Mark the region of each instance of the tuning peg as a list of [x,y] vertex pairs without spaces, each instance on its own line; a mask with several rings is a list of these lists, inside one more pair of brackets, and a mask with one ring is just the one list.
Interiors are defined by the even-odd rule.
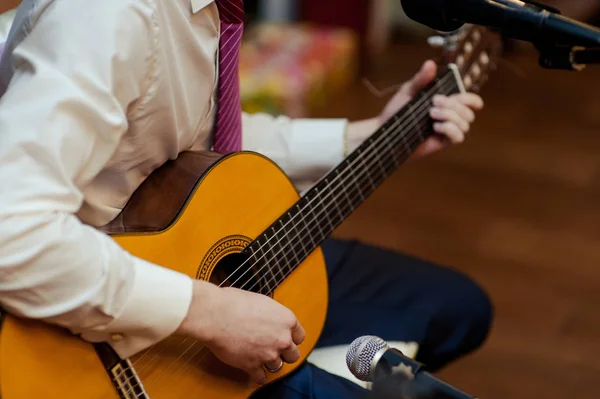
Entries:
[[479,60],[481,63],[481,64],[485,66],[489,64],[490,60],[489,56],[486,51],[482,52],[479,58]]
[[429,45],[434,48],[441,48],[445,46],[447,42],[445,38],[441,36],[432,36],[427,39]]
[[463,80],[464,87],[465,86],[468,90],[473,84],[473,78],[472,80],[471,76],[466,76]]

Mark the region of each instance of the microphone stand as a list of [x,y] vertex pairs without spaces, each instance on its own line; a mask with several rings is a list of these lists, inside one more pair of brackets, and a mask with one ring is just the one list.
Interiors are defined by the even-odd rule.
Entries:
[[[539,52],[539,65],[546,69],[553,69],[573,71],[581,71],[589,64],[600,64],[600,48],[587,48],[579,46],[567,45],[554,42],[543,41],[543,38],[538,41],[534,42],[534,45]],[[559,9],[531,0],[524,0],[524,2],[535,7],[546,10],[555,14],[562,14]]]
[[571,46],[555,44],[554,45],[540,44],[534,46],[538,49],[540,54],[539,61],[540,66],[547,69],[554,69],[574,71],[580,71],[590,64],[600,64],[600,48],[587,48],[576,46]]

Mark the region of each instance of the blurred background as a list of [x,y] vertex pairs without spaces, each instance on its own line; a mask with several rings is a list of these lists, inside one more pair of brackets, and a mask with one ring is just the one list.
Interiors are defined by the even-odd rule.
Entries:
[[[481,93],[486,103],[465,143],[401,167],[336,233],[337,237],[354,238],[424,258],[458,269],[475,279],[492,297],[496,314],[492,333],[482,349],[445,369],[439,376],[479,398],[556,398],[597,399],[600,363],[600,165],[600,65],[578,72],[544,70],[537,65],[538,54],[530,44],[510,41]],[[248,18],[241,59],[241,83],[244,109],[249,112],[265,112],[300,117],[347,117],[353,120],[375,116],[391,96],[378,96],[368,89],[365,80],[380,89],[400,84],[415,73],[424,60],[441,54],[426,43],[431,30],[406,19],[397,0],[245,0]],[[570,17],[600,26],[600,0],[545,0]],[[4,10],[18,4],[19,0],[4,0]]]
[[[600,361],[600,163],[600,65],[577,72],[546,70],[538,66],[538,54],[531,44],[510,41],[481,93],[486,103],[464,144],[402,167],[336,232],[337,237],[357,238],[370,243],[410,253],[460,270],[475,279],[491,296],[497,314],[491,335],[482,349],[445,369],[439,376],[481,398],[560,398],[597,399]],[[441,54],[426,43],[431,30],[408,20],[401,9],[399,0],[246,0],[249,21],[242,59],[242,89],[245,109],[298,116],[366,118],[377,115],[390,96],[375,96],[364,83],[365,79],[380,90],[401,83],[415,73],[424,60]],[[599,26],[600,2],[592,0],[545,0],[570,17]]]

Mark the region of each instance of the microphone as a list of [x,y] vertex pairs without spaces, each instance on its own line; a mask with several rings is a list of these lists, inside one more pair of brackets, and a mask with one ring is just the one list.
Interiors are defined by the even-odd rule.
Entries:
[[465,23],[484,26],[496,30],[509,37],[538,44],[543,43],[557,44],[571,46],[600,46],[600,29],[574,20],[561,15],[558,10],[536,3],[517,0],[400,0],[406,16],[437,31],[448,32],[457,30]]
[[[475,397],[463,392],[440,380],[423,370],[424,365],[404,355],[399,350],[392,348],[381,338],[374,336],[363,336],[354,340],[347,351],[346,362],[351,373],[358,379],[362,381],[372,382],[374,387],[373,391],[385,392],[389,395],[390,387],[398,387],[397,398],[408,397],[412,398],[451,399],[476,399]],[[393,396],[382,396],[387,399]],[[381,389],[377,390],[378,385]]]

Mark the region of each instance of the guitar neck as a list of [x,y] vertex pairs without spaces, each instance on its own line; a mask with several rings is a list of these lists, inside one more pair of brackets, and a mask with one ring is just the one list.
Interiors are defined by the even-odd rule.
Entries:
[[418,94],[402,109],[382,126],[368,139],[310,189],[302,198],[249,245],[245,252],[256,261],[266,260],[271,268],[275,268],[271,286],[266,287],[270,292],[311,253],[329,237],[339,225],[383,183],[399,166],[403,164],[432,133],[432,122],[429,116],[433,96],[437,94],[448,95],[459,92],[459,83],[452,70],[448,69],[437,77],[432,83]]

